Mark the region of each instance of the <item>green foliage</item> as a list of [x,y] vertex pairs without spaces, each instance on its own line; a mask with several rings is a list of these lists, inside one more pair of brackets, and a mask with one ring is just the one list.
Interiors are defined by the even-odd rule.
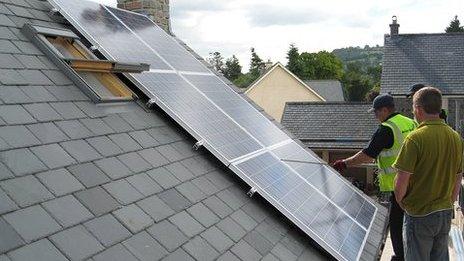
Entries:
[[225,77],[230,80],[233,81],[240,77],[242,74],[242,67],[239,62],[238,58],[234,55],[230,58],[229,58],[226,60],[224,68],[222,70]]
[[258,55],[255,50],[256,49],[252,47],[251,50],[251,57],[249,73],[253,76],[252,77],[258,78],[260,75],[265,69],[265,64],[261,58]]
[[224,59],[221,54],[220,52],[213,52],[208,55],[211,55],[207,58],[207,62],[210,63],[217,72],[223,72],[224,63]]
[[296,75],[302,75],[302,68],[301,64],[299,51],[295,44],[290,44],[289,51],[288,49],[287,56],[288,61],[286,67],[286,68]]
[[451,20],[450,24],[445,30],[446,33],[463,32],[464,32],[464,27],[460,25],[460,22],[457,15],[456,15],[452,21]]
[[373,86],[372,82],[369,76],[366,75],[363,71],[361,65],[358,63],[352,63],[347,65],[345,73],[342,78],[342,82],[346,92],[347,97],[349,101],[364,101],[368,93],[372,90]]
[[233,82],[236,86],[242,88],[246,88],[250,86],[257,78],[258,77],[256,77],[250,73],[245,73],[247,74],[242,74],[236,79]]
[[355,62],[360,64],[363,70],[367,71],[368,67],[375,67],[381,64],[383,56],[383,47],[379,46],[371,47],[367,45],[363,48],[359,47],[351,47],[336,49],[331,52],[336,55],[343,63],[346,67],[347,64]]

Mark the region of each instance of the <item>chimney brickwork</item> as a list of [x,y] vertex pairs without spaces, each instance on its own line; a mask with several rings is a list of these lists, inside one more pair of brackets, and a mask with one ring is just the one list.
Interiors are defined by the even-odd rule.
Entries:
[[397,22],[397,18],[398,17],[394,16],[392,18],[392,24],[390,24],[390,36],[395,36],[399,34],[399,29],[400,25]]
[[118,8],[120,8],[132,11],[146,15],[149,17],[157,24],[167,32],[171,34],[170,21],[170,11],[169,0],[117,0],[118,4]]

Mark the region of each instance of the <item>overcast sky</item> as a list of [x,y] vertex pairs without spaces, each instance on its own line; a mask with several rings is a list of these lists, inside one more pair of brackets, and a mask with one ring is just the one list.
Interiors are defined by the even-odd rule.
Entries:
[[[458,15],[464,25],[464,0],[392,0],[388,1],[380,0],[327,0],[323,1],[307,0],[171,0],[171,20],[173,32],[201,55],[205,57],[211,52],[219,50],[226,58],[234,54],[239,58],[244,69],[248,69],[250,56],[249,47],[255,47],[261,58],[286,63],[286,52],[290,43],[295,43],[300,50],[313,52],[351,46],[377,45],[383,45],[383,35],[389,32],[389,25],[392,15],[397,15],[400,26],[400,33],[430,33],[443,32],[454,15]],[[116,5],[116,0],[92,0],[105,4]]]

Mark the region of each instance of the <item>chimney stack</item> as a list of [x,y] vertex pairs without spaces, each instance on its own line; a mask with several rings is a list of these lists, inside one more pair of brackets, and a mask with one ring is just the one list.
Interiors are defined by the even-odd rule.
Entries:
[[397,22],[397,18],[396,16],[392,16],[392,24],[390,24],[390,36],[395,36],[399,34],[399,26],[400,26]]
[[147,16],[153,20],[157,25],[164,29],[167,33],[171,34],[170,13],[169,0],[117,0],[117,7],[128,10],[143,14]]

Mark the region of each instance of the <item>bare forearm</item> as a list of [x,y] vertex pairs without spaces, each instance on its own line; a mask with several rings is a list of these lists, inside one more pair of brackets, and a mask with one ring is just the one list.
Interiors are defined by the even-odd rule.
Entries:
[[357,152],[355,155],[344,160],[347,166],[350,167],[356,166],[367,163],[371,163],[373,162],[373,158],[372,158],[366,154],[362,151]]
[[396,178],[395,185],[395,189],[394,191],[396,200],[401,207],[402,205],[402,201],[406,194],[409,181],[410,173],[405,172],[403,171],[399,171]]
[[452,196],[453,202],[457,201],[458,196],[460,191],[461,186],[462,174],[458,174],[460,175],[457,175],[456,180],[454,185],[453,194],[453,198]]

